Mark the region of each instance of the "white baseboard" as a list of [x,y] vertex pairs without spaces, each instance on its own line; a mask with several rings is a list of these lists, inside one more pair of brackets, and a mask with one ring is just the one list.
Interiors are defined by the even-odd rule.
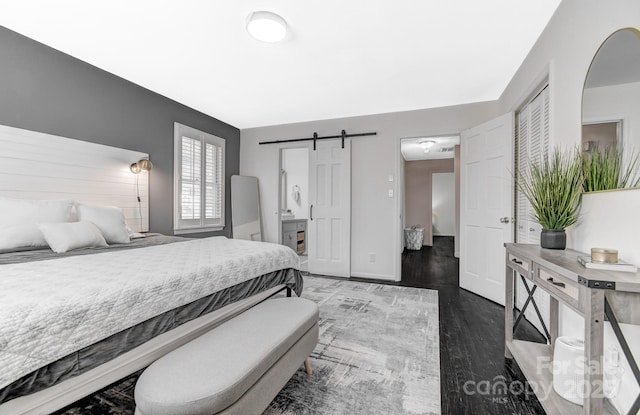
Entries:
[[355,273],[351,272],[351,277],[362,278],[374,279],[392,281],[398,281],[394,275],[379,274],[367,273]]

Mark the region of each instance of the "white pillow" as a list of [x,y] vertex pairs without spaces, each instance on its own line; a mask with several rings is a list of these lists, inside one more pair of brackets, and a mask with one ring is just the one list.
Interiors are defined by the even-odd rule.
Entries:
[[0,251],[7,252],[29,248],[47,247],[47,244],[41,232],[37,227],[38,223],[47,222],[59,223],[68,221],[73,204],[73,200],[30,200],[6,198],[0,198]]
[[37,222],[68,222],[74,201],[72,200],[32,200],[8,198],[0,197],[0,228],[18,225],[29,224]]
[[76,204],[76,209],[79,221],[89,221],[96,225],[102,234],[107,243],[130,243],[129,233],[126,225],[124,216],[121,209],[117,207],[107,206],[95,206],[80,204]]
[[0,228],[0,252],[11,252],[19,250],[26,250],[47,247],[47,244],[42,233],[38,228],[37,223],[32,224],[11,226],[10,227]]
[[57,253],[63,253],[73,249],[99,247],[104,247],[108,246],[99,229],[93,223],[84,221],[86,222],[58,223],[42,223],[37,226],[42,233],[46,241],[52,250]]

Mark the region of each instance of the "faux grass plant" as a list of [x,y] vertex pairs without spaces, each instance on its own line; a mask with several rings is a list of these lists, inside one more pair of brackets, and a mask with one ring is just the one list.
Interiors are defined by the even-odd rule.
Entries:
[[576,223],[581,199],[583,180],[580,154],[576,151],[564,155],[559,149],[555,149],[551,155],[545,154],[538,163],[533,163],[519,173],[517,182],[518,186],[529,201],[534,211],[534,219],[545,229],[562,230]]
[[640,178],[636,172],[636,168],[638,165],[638,154],[632,154],[629,163],[625,164],[623,154],[622,148],[614,146],[608,146],[602,151],[596,150],[582,153],[581,158],[582,173],[584,178],[583,186],[584,192],[591,192],[640,186]]

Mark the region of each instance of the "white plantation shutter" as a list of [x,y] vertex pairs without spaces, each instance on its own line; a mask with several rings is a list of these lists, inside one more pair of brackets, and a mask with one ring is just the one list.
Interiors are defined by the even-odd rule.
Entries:
[[192,225],[200,225],[201,209],[201,173],[202,143],[198,140],[183,136],[181,139],[181,148],[182,152],[181,161],[181,169],[180,184],[181,188],[180,197],[180,203],[181,207],[180,214],[180,219],[185,223],[190,220]]
[[223,207],[222,188],[224,175],[222,169],[223,162],[222,157],[222,148],[213,144],[207,143],[205,145],[205,205],[205,223],[215,223],[221,219]]
[[174,232],[183,233],[216,230],[224,228],[224,163],[225,143],[224,139],[212,135],[175,122],[175,148],[174,185],[175,189],[174,212]]

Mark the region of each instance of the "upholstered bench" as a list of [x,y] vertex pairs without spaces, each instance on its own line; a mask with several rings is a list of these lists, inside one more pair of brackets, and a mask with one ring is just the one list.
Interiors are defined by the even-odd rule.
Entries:
[[307,358],[318,342],[318,307],[314,302],[299,298],[277,298],[259,304],[157,360],[142,373],[135,387],[136,415],[191,415],[236,414],[240,415],[261,414],[304,361],[307,374],[311,372]]

